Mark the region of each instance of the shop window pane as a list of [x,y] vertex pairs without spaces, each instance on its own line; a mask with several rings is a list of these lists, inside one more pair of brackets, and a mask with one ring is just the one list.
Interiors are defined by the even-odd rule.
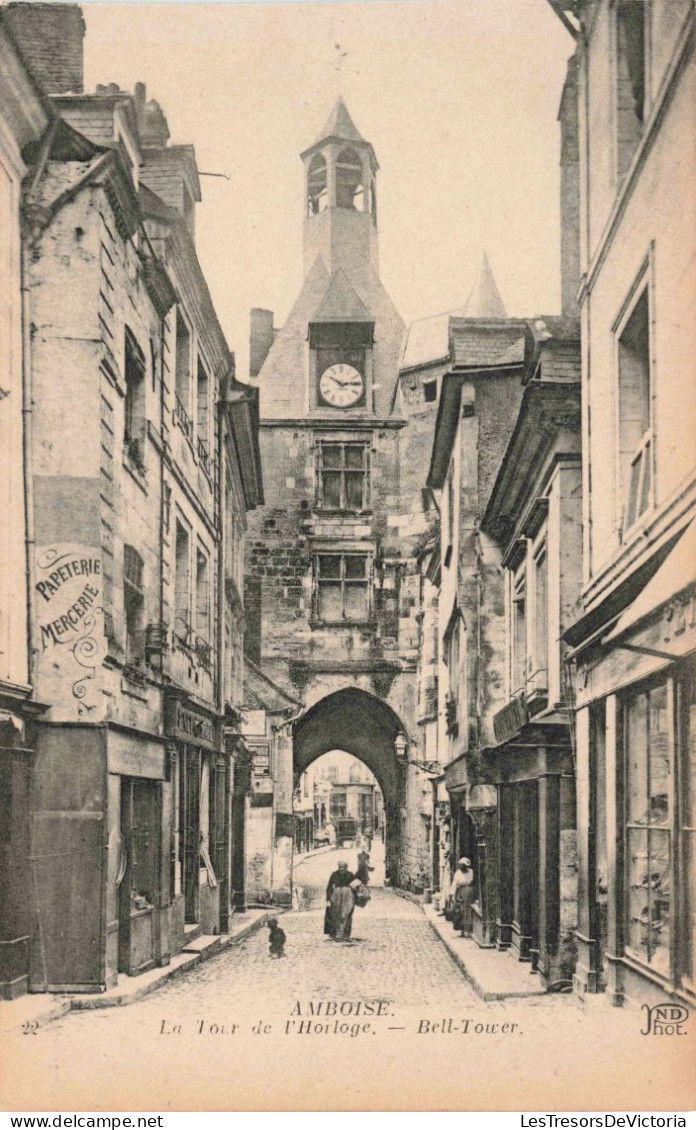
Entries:
[[649,823],[663,825],[668,822],[668,800],[670,773],[667,707],[667,686],[661,686],[650,693],[649,700]]
[[628,703],[626,715],[626,740],[628,764],[628,820],[633,823],[648,824],[649,812],[646,804],[647,794],[647,770],[648,766],[647,745],[648,731],[647,727],[648,695],[640,694]]
[[352,584],[346,586],[346,617],[349,619],[363,619],[367,618],[368,609],[367,602],[367,586],[363,584]]
[[342,619],[342,590],[340,584],[322,583],[319,590],[319,615],[321,619],[329,621],[334,621]]
[[649,832],[649,872],[646,877],[648,881],[650,917],[650,962],[651,966],[665,973],[670,970],[671,903],[669,831],[652,828]]
[[626,740],[629,825],[627,831],[628,945],[634,955],[657,971],[668,974],[670,969],[671,909],[671,840],[668,826],[671,766],[669,758],[667,686],[663,684],[632,698],[626,706]]
[[684,807],[683,860],[684,872],[686,876],[684,925],[685,933],[683,952],[682,972],[696,985],[696,678],[691,678],[684,688],[685,697],[683,767],[683,803]]
[[683,971],[693,985],[696,985],[696,834],[692,831],[687,831],[684,836],[684,863],[686,871],[688,889],[686,893],[687,906],[684,918],[685,930],[685,937]]
[[648,834],[646,829],[629,828],[627,840],[629,888],[628,893],[628,908],[629,916],[627,941],[630,949],[637,957],[647,963],[649,959],[649,908],[648,891],[644,881],[648,868]]

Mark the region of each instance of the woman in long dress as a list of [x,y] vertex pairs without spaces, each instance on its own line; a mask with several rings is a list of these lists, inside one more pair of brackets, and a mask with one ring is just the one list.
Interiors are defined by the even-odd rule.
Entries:
[[328,882],[326,896],[328,913],[327,922],[329,935],[337,941],[343,941],[350,939],[352,924],[352,917],[355,904],[354,894],[349,884],[354,881],[355,877],[353,873],[349,871],[347,863],[342,861],[337,864],[337,870],[332,873]]
[[474,891],[473,885],[474,875],[469,857],[463,857],[458,860],[458,865],[452,878],[451,890],[454,906],[454,928],[460,929],[462,937],[470,937],[472,932],[472,912],[471,908]]

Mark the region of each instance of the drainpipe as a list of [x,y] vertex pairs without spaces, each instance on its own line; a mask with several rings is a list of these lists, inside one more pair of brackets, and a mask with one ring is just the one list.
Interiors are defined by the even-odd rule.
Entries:
[[23,238],[20,259],[20,275],[22,338],[22,425],[23,447],[23,483],[25,518],[25,574],[27,590],[26,617],[27,645],[27,683],[33,687],[34,671],[34,619],[33,596],[35,585],[35,552],[36,548],[34,510],[33,471],[33,380],[31,356],[31,293],[29,281],[29,260],[28,241]]

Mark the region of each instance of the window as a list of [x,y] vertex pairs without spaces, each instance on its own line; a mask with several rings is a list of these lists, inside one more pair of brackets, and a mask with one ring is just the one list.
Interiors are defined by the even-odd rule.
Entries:
[[188,532],[177,519],[175,538],[175,609],[174,632],[179,638],[188,642],[188,637],[190,633],[190,540]]
[[196,408],[197,450],[199,460],[208,474],[210,474],[210,395],[208,375],[199,357],[198,359],[197,368]]
[[130,330],[126,327],[125,336],[124,363],[126,391],[124,413],[124,439],[128,455],[133,462],[142,467],[144,463],[146,417],[145,412],[145,361],[144,354]]
[[548,633],[549,629],[548,614],[548,562],[545,542],[537,551],[534,560],[535,615],[534,632],[534,685],[539,688],[546,688],[548,684]]
[[430,380],[423,383],[423,391],[424,401],[430,403],[437,401],[437,380]]
[[204,552],[199,547],[196,557],[196,634],[201,643],[207,645],[210,639],[210,609],[209,586],[209,568],[208,559]]
[[513,696],[524,693],[526,686],[527,644],[527,613],[526,590],[526,574],[524,564],[513,580],[512,605],[512,683],[511,692]]
[[362,162],[358,153],[351,149],[346,149],[339,154],[336,166],[336,202],[338,207],[363,212],[366,208],[366,196],[363,184],[363,177]]
[[126,634],[126,657],[128,663],[140,663],[144,654],[143,610],[144,606],[143,571],[143,559],[131,545],[124,545],[124,603]]
[[365,621],[370,613],[368,562],[368,554],[344,552],[345,553],[321,553],[316,556],[316,591],[317,603],[316,608],[318,619],[325,622],[352,621]]
[[656,970],[667,973],[670,965],[671,905],[671,857],[669,800],[671,789],[671,778],[667,683],[663,683],[633,695],[625,701],[624,730],[626,765],[626,805],[627,827],[626,855],[627,947],[633,955]]
[[318,447],[318,505],[326,509],[362,510],[366,507],[368,498],[368,446],[363,443],[320,443]]
[[682,798],[681,827],[681,865],[679,869],[686,879],[684,922],[684,945],[679,949],[682,955],[681,968],[678,972],[690,985],[693,990],[696,986],[696,675],[692,675],[680,688],[680,750],[683,773],[680,791]]
[[226,812],[226,767],[224,758],[210,758],[208,786],[209,790],[208,807],[208,840],[210,857],[214,873],[218,879],[222,879],[227,873],[226,862],[226,838],[225,834],[227,829]]
[[454,462],[452,462],[449,469],[446,486],[447,532],[444,561],[445,568],[449,566],[452,557],[454,541],[455,505],[454,468]]
[[447,734],[456,738],[460,732],[460,703],[466,703],[466,692],[464,666],[466,657],[464,638],[464,623],[460,612],[457,608],[453,614],[443,639],[443,657],[448,670],[448,688],[445,719]]
[[645,288],[621,333],[618,342],[619,464],[621,495],[623,502],[623,531],[628,530],[648,508],[652,497],[652,455],[649,303],[648,292]]
[[175,390],[175,419],[188,439],[193,443],[193,427],[190,415],[191,346],[191,339],[189,331],[180,312],[177,309],[176,324]]
[[330,811],[332,817],[345,817],[347,810],[347,800],[345,792],[340,792],[332,789],[330,801]]
[[617,161],[619,178],[624,175],[630,163],[643,127],[646,83],[645,50],[645,11],[644,0],[619,0],[616,6],[616,105]]
[[309,216],[320,213],[326,210],[328,205],[327,176],[327,168],[325,158],[320,154],[315,154],[309,166],[307,190],[308,202],[307,207]]

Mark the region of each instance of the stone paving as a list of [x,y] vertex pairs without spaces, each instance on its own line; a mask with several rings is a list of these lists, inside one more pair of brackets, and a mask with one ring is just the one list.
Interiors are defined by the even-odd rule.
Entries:
[[219,958],[215,958],[159,991],[149,1005],[158,1010],[167,1007],[200,1007],[215,1000],[232,1009],[247,1006],[251,994],[256,1005],[285,1014],[298,996],[306,999],[322,997],[360,999],[382,999],[401,1007],[434,1006],[441,1002],[469,1004],[478,999],[443,946],[438,941],[417,905],[384,888],[372,887],[372,897],[367,907],[354,910],[353,939],[350,944],[337,943],[323,935],[326,881],[340,858],[352,863],[351,853],[339,851],[312,856],[295,870],[303,910],[284,914],[280,920],[287,937],[285,958],[270,960],[265,929]]
[[[297,907],[280,919],[287,936],[286,957],[270,959],[265,929],[127,1007],[70,1013],[28,1037],[18,1034],[5,1042],[2,1087],[5,1110],[147,1111],[187,1110],[526,1109],[679,1109],[679,1080],[688,1081],[694,1041],[685,1039],[678,1049],[640,1035],[642,1016],[608,1008],[582,1013],[574,998],[548,995],[530,1000],[483,1002],[473,991],[417,905],[376,884],[367,907],[354,913],[355,944],[346,945],[323,939],[324,884],[339,857],[354,865],[354,855],[343,851],[316,854],[296,868]],[[366,1002],[384,1001],[380,1017],[363,1012]],[[333,1002],[333,1013],[315,1013],[317,1002]],[[306,1018],[313,1022],[310,1033],[298,1026]],[[684,1065],[678,1074],[675,1049]]]

